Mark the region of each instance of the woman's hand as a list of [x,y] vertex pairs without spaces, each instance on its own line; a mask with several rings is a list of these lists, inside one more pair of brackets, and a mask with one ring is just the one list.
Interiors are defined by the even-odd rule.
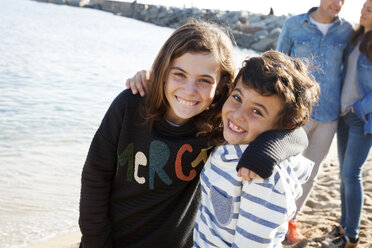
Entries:
[[126,84],[126,88],[131,90],[133,94],[137,94],[138,91],[142,97],[143,96],[145,95],[147,90],[148,82],[150,75],[150,71],[144,70],[140,70],[142,71],[138,71],[132,78],[127,79]]

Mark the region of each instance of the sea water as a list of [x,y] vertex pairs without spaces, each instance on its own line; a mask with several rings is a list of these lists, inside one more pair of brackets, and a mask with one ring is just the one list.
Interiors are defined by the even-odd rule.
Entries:
[[[97,10],[25,0],[0,0],[0,247],[23,247],[66,233],[78,230],[78,215],[81,173],[90,142],[112,100],[125,88],[125,79],[141,69],[150,68],[153,60],[161,46],[174,29],[161,27]],[[245,56],[255,54],[251,51],[235,48],[236,60],[240,63]]]

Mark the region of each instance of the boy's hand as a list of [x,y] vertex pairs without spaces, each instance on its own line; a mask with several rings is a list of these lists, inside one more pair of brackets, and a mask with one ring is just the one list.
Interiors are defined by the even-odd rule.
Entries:
[[251,180],[257,178],[262,178],[259,176],[254,172],[246,168],[242,167],[238,170],[237,176],[241,177],[245,180]]
[[137,94],[138,91],[142,97],[143,96],[144,96],[147,90],[148,82],[150,76],[150,72],[146,70],[142,70],[138,72],[131,78],[127,79],[126,84],[126,88],[131,90],[133,94]]

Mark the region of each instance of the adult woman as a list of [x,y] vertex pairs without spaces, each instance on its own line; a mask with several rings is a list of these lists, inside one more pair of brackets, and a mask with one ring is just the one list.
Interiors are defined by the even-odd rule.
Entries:
[[361,177],[361,173],[362,167],[367,157],[372,144],[372,0],[367,0],[364,5],[361,11],[360,24],[359,28],[354,32],[351,38],[351,43],[347,58],[345,62],[345,70],[341,100],[341,115],[338,126],[337,135],[340,169],[341,183],[340,187],[341,201],[341,214],[340,225],[336,227],[327,235],[333,238],[328,244],[331,247],[356,247],[358,243],[359,239],[360,220],[363,203],[363,187]]

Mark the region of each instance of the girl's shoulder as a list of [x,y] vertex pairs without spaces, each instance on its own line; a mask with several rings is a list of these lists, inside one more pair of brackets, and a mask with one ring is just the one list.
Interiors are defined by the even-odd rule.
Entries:
[[125,89],[115,98],[114,102],[116,101],[118,102],[130,104],[131,103],[136,103],[136,104],[140,102],[142,98],[139,94],[134,95],[130,89]]
[[135,95],[134,96],[130,89],[126,89],[117,95],[115,99],[112,102],[110,108],[118,109],[122,110],[127,109],[131,109],[133,110],[138,109],[142,100],[142,98],[139,94]]
[[142,100],[140,96],[138,95],[133,95],[131,91],[129,90],[124,90],[116,96],[116,97],[112,102],[107,112],[107,116],[108,115],[122,116],[119,118],[122,119],[124,114],[125,115],[133,115],[138,109]]

